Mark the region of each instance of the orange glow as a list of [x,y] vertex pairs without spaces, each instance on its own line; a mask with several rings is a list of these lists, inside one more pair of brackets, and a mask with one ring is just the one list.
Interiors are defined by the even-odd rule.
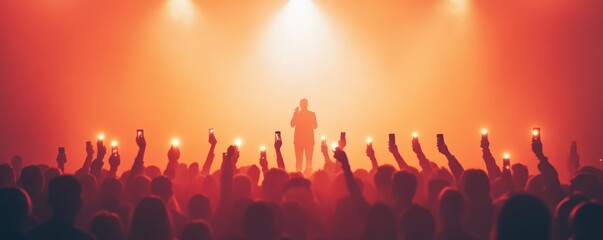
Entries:
[[235,138],[234,145],[236,145],[234,146],[241,147],[242,143],[242,139],[238,138],[236,140]]
[[171,145],[174,147],[179,147],[180,145],[180,140],[178,138],[174,138],[171,142]]
[[333,142],[331,145],[333,151],[337,149],[339,146],[337,142]]
[[[209,127],[218,128],[216,152],[222,152],[236,137],[243,137],[250,150],[241,149],[240,166],[254,164],[258,146],[274,141],[274,130],[282,130],[283,152],[287,166],[294,166],[294,131],[288,123],[301,98],[309,99],[309,108],[317,114],[316,141],[324,134],[335,140],[341,130],[349,134],[346,149],[353,168],[371,169],[370,161],[360,161],[365,155],[365,137],[370,136],[378,143],[374,145],[379,163],[397,166],[387,149],[387,133],[398,133],[401,156],[414,156],[405,134],[420,129],[425,155],[440,166],[448,166],[435,146],[435,132],[446,132],[447,143],[465,169],[484,168],[477,134],[482,126],[496,131],[489,139],[495,152],[500,145],[513,150],[517,163],[526,164],[532,174],[538,170],[529,145],[532,126],[539,126],[546,131],[546,153],[564,181],[570,177],[565,170],[567,139],[580,141],[580,156],[585,165],[599,165],[603,143],[601,138],[603,73],[600,66],[603,61],[603,30],[600,19],[603,14],[603,0],[573,1],[487,1],[465,0],[417,1],[331,1],[327,0],[235,1],[163,0],[152,1],[0,1],[0,114],[3,118],[0,128],[0,163],[20,153],[25,161],[56,165],[52,159],[59,145],[71,150],[70,159],[84,159],[83,143],[102,131],[119,140],[122,166],[131,166],[137,151],[134,131],[142,127],[147,144],[145,164],[164,167],[165,146],[176,135],[191,148],[181,153],[181,162],[189,164],[207,155]],[[319,146],[314,147],[313,170],[322,168]],[[75,172],[82,164],[71,160],[65,167],[66,172]],[[420,168],[416,161],[408,161],[414,167]],[[214,162],[211,172],[221,167]]]
[[418,138],[419,135],[418,132],[413,132],[412,135],[413,138]]

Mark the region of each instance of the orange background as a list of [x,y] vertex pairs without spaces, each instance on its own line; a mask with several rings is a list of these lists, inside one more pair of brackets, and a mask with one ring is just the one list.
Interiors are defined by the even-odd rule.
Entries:
[[[348,147],[353,167],[371,167],[364,154],[364,138],[372,136],[380,163],[394,163],[386,148],[387,134],[395,131],[401,153],[411,165],[418,165],[410,146],[410,132],[418,131],[427,156],[441,165],[446,161],[435,149],[435,133],[444,133],[449,147],[466,168],[483,167],[479,145],[479,131],[483,126],[489,128],[492,149],[497,157],[508,151],[513,161],[528,164],[531,173],[536,173],[535,160],[530,151],[530,131],[533,126],[541,127],[546,151],[564,179],[570,141],[577,140],[583,164],[594,164],[603,154],[603,0],[488,1],[338,0],[316,0],[298,11],[285,0],[216,0],[80,1],[4,0],[0,5],[0,162],[7,162],[13,154],[21,154],[26,162],[54,164],[57,146],[66,146],[68,155],[67,172],[79,168],[85,155],[84,142],[95,138],[99,132],[120,142],[123,170],[130,167],[136,150],[134,139],[136,128],[144,128],[148,144],[147,163],[164,167],[171,137],[181,138],[182,162],[204,161],[207,149],[207,129],[214,126],[219,142],[218,153],[239,136],[243,139],[241,164],[257,163],[259,145],[272,145],[274,130],[283,130],[284,152],[288,169],[294,169],[292,138],[293,130],[287,125],[300,98],[307,97],[318,118],[317,140],[324,133],[332,143],[342,130],[348,134]],[[314,156],[316,168],[322,163],[317,145]]]

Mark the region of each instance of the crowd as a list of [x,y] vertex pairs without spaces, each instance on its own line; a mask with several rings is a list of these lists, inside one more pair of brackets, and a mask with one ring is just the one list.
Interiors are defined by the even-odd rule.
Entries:
[[529,171],[526,166],[518,163],[511,165],[504,160],[501,168],[490,150],[487,135],[480,140],[485,169],[465,169],[442,140],[437,143],[438,151],[446,157],[449,166],[438,166],[423,153],[418,138],[412,139],[412,148],[420,164],[419,169],[409,165],[401,155],[395,142],[390,139],[389,150],[398,166],[379,164],[371,143],[366,145],[366,154],[373,168],[352,170],[341,139],[335,150],[322,143],[320,147],[324,161],[322,169],[311,172],[287,172],[281,151],[282,139],[275,139],[276,167],[269,167],[269,158],[262,154],[257,165],[238,166],[239,154],[237,146],[231,145],[218,159],[219,169],[212,173],[210,169],[215,160],[216,136],[209,134],[210,148],[205,162],[187,165],[179,162],[180,149],[174,145],[168,150],[167,163],[163,171],[157,166],[145,165],[146,140],[140,133],[136,137],[138,152],[130,169],[119,171],[121,159],[118,151],[108,151],[102,140],[86,146],[87,157],[75,173],[65,173],[66,154],[58,154],[56,167],[45,165],[28,165],[17,155],[10,162],[0,165],[0,239],[97,239],[101,240],[236,239],[264,240],[281,239],[372,239],[376,240],[479,239],[555,239],[603,239],[603,171],[593,166],[581,166],[575,143],[571,148],[567,169],[573,178],[566,185],[559,180],[557,169],[550,163],[544,152],[541,137],[532,138],[532,149],[539,169]]

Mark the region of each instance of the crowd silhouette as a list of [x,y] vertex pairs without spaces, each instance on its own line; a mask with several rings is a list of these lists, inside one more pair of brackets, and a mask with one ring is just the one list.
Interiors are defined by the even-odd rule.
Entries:
[[[409,143],[419,162],[419,168],[411,167],[399,152],[394,135],[390,136],[388,150],[398,166],[379,163],[371,142],[366,144],[366,156],[355,156],[371,162],[372,168],[353,171],[345,151],[345,138],[333,150],[323,142],[320,147],[324,164],[320,170],[305,169],[302,174],[300,157],[295,166],[297,172],[287,172],[281,150],[283,140],[280,135],[275,138],[276,165],[262,152],[257,165],[239,166],[239,151],[236,145],[230,145],[217,161],[219,169],[211,174],[210,170],[215,158],[215,150],[218,140],[212,129],[207,140],[210,146],[205,162],[187,165],[179,162],[180,148],[175,145],[168,150],[166,168],[145,165],[146,140],[140,129],[135,138],[138,149],[133,165],[124,171],[116,146],[109,151],[102,140],[86,144],[86,156],[79,169],[72,174],[63,172],[65,164],[77,164],[72,160],[68,161],[63,149],[56,158],[57,166],[31,165],[16,155],[10,162],[0,165],[0,239],[50,239],[149,240],[238,239],[261,240],[284,239],[361,239],[406,240],[499,239],[562,240],[603,239],[603,172],[594,166],[581,166],[576,143],[571,144],[567,169],[572,177],[570,183],[560,183],[557,170],[549,161],[543,150],[543,142],[538,132],[533,133],[532,149],[539,168],[534,171],[519,163],[511,165],[507,159],[502,160],[502,168],[490,150],[487,133],[483,134],[480,144],[485,169],[464,169],[463,162],[455,157],[445,143],[442,135],[438,135],[437,150],[448,160],[448,166],[438,166],[425,155],[417,136]],[[309,134],[316,126],[316,119],[303,127]],[[296,146],[296,156],[306,149]],[[293,117],[292,126],[302,127]],[[307,101],[302,103],[302,112],[307,110]]]

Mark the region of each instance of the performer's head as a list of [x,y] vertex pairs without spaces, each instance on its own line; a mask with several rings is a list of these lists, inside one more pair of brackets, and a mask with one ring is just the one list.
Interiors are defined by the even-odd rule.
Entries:
[[300,100],[300,106],[302,110],[307,110],[308,106],[308,100],[305,98],[304,98]]

